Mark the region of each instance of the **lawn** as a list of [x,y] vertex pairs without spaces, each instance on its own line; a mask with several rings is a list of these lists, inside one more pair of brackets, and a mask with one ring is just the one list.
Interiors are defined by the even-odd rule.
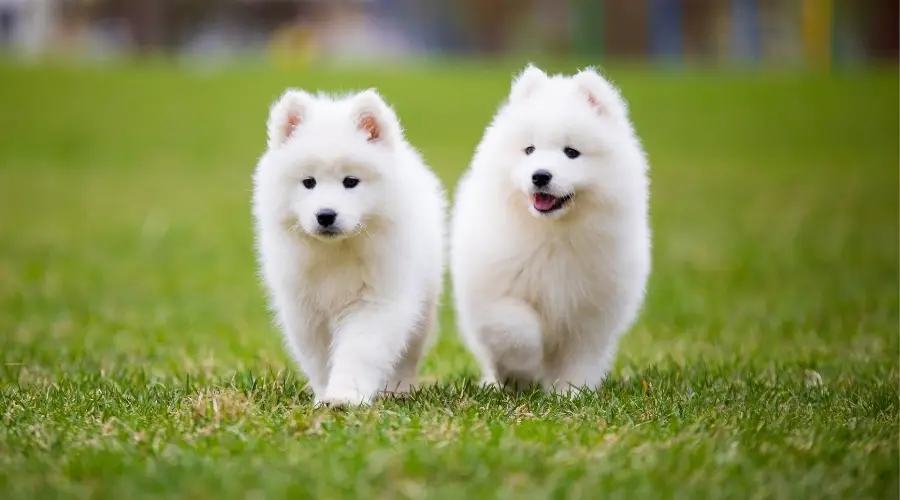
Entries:
[[651,159],[654,268],[642,317],[622,343],[615,370],[602,391],[566,402],[538,393],[510,396],[475,389],[477,366],[458,340],[450,306],[443,307],[441,338],[421,368],[426,386],[410,401],[389,401],[343,413],[311,408],[311,396],[273,329],[255,272],[249,205],[251,171],[264,146],[267,106],[287,85],[335,91],[376,86],[394,103],[411,139],[449,186],[456,182],[518,63],[493,67],[459,64],[402,69],[280,71],[262,66],[193,72],[160,64],[100,68],[0,66],[0,497],[185,498],[897,498],[900,469],[898,298],[898,80],[896,69],[847,72],[834,77],[795,73],[663,72],[637,68],[609,68],[609,74],[621,86]]

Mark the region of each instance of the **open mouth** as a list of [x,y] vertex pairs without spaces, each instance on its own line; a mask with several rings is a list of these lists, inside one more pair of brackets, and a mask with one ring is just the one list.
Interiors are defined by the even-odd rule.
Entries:
[[540,213],[551,213],[562,208],[564,206],[573,198],[573,194],[568,194],[564,196],[560,197],[555,196],[548,193],[534,193],[532,199],[534,208]]

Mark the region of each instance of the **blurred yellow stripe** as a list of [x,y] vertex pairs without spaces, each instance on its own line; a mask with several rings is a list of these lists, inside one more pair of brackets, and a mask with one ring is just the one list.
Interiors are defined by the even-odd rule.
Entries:
[[805,57],[808,63],[828,69],[831,64],[831,46],[833,10],[833,0],[803,0],[802,13],[802,31]]

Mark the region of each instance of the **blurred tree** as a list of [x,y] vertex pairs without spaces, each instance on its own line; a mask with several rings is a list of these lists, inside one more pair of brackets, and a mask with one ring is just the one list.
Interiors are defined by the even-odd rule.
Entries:
[[469,21],[469,28],[475,49],[479,52],[486,54],[497,54],[507,48],[507,41],[511,29],[519,19],[522,12],[523,1],[519,0],[461,0],[466,17]]
[[131,29],[134,44],[137,52],[149,52],[162,45],[166,37],[165,30],[165,7],[163,2],[159,0],[128,0],[116,5],[122,12]]
[[720,0],[681,0],[682,4],[683,56],[687,59],[704,60],[710,60],[714,58],[717,51],[716,28],[717,20],[723,15],[727,15],[727,3]]
[[[603,0],[604,36],[603,43],[606,55],[612,58],[643,58],[647,56],[649,48],[648,4],[647,0]],[[585,2],[600,2],[600,0],[581,0]]]
[[867,28],[864,32],[866,34],[865,43],[870,57],[877,60],[891,61],[896,62],[900,51],[900,26],[897,25],[900,18],[900,3],[896,0],[869,0],[855,3],[863,12],[863,18]]

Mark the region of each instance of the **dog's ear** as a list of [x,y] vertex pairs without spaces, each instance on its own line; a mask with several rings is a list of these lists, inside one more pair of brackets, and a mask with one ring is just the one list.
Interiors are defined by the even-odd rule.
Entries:
[[593,68],[589,67],[576,74],[573,78],[580,92],[584,94],[585,99],[590,106],[596,109],[598,113],[605,114],[619,118],[627,118],[628,114],[627,104],[618,91],[612,84]]
[[401,126],[394,112],[375,89],[367,89],[352,97],[352,118],[358,127],[366,136],[368,142],[392,145],[397,138],[402,134]]
[[546,73],[532,64],[530,62],[521,73],[514,78],[511,89],[510,98],[510,102],[518,101],[527,97],[543,82],[548,79]]
[[268,148],[273,149],[279,147],[287,141],[304,121],[313,98],[310,94],[300,90],[289,89],[272,105],[267,123],[268,135]]

